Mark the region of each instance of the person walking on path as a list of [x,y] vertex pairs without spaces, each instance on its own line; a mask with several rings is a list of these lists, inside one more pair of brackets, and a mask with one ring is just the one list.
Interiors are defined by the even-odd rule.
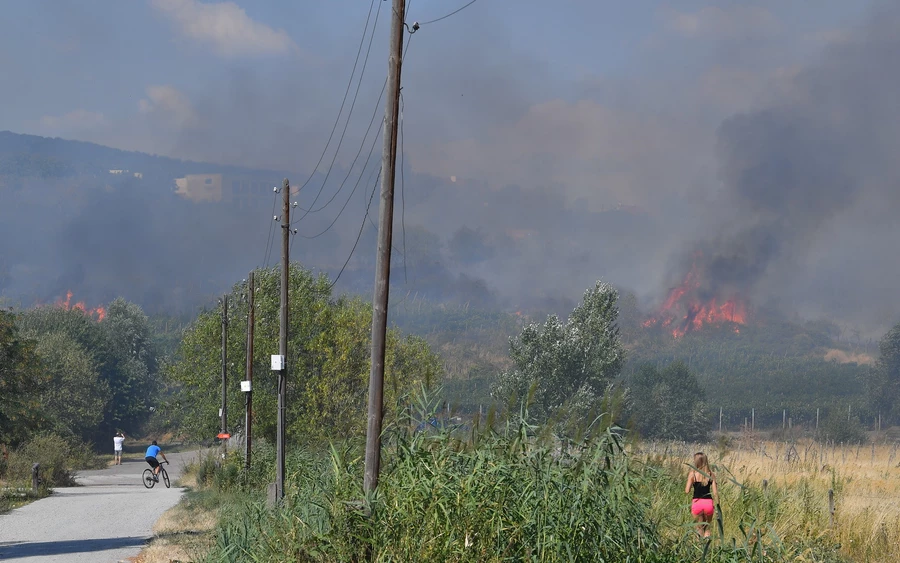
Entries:
[[710,524],[715,512],[715,507],[718,503],[718,491],[714,473],[711,469],[706,454],[698,451],[694,456],[694,462],[689,473],[685,490],[686,494],[692,494],[691,512],[699,526],[698,533],[704,538],[710,538]]
[[121,457],[125,438],[123,433],[120,430],[113,438],[114,443],[115,465],[121,465]]
[[154,478],[158,483],[158,476],[160,469],[160,465],[157,456],[162,456],[163,460],[168,463],[168,461],[164,453],[162,453],[161,449],[158,445],[156,440],[153,440],[151,444],[148,448],[145,454],[145,461],[153,468]]

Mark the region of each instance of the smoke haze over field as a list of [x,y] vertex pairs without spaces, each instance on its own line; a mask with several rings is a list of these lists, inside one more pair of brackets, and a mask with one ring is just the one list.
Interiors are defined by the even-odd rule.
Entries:
[[[831,317],[875,335],[900,319],[900,303],[889,289],[900,268],[890,251],[900,232],[897,148],[900,139],[899,8],[875,2],[821,1],[815,9],[768,0],[754,3],[580,2],[565,0],[553,5],[526,0],[511,11],[498,3],[478,2],[450,18],[422,26],[411,39],[403,70],[403,188],[397,210],[395,287],[438,299],[566,311],[598,277],[635,292],[647,307],[657,306],[682,279],[700,249],[705,265],[704,292],[739,291],[753,307],[772,307],[809,317]],[[338,114],[358,49],[362,53],[336,131],[312,179],[298,197],[301,207],[323,208],[299,220],[292,256],[336,276],[361,232],[362,237],[338,287],[370,294],[377,199],[364,219],[378,166],[389,3],[337,1],[321,3],[160,0],[125,4],[112,1],[65,7],[22,0],[11,2],[0,28],[1,130],[85,140],[130,150],[215,163],[208,165],[152,161],[59,143],[25,148],[21,139],[0,145],[0,294],[27,303],[55,299],[71,288],[79,299],[107,300],[121,294],[151,308],[187,308],[206,301],[265,260],[273,197],[268,193],[249,209],[187,202],[173,195],[174,178],[232,164],[271,181],[286,175],[300,185],[315,168]],[[50,177],[18,177],[23,153],[50,157],[71,168]],[[408,20],[425,22],[450,12],[462,3],[416,0]],[[139,167],[144,180],[109,181],[108,169]],[[354,97],[370,41],[361,31],[378,21],[359,91]],[[46,209],[43,192],[59,198]]]
[[900,115],[897,104],[900,87],[898,72],[900,9],[893,7],[878,10],[867,23],[827,49],[786,83],[786,92],[756,109],[726,119],[718,131],[718,156],[722,190],[715,204],[718,234],[701,243],[711,276],[707,283],[738,288],[762,301],[811,314],[825,314],[862,324],[894,322],[900,305],[888,287],[900,274],[900,265],[892,258],[900,230],[896,212],[900,211],[900,168],[895,153],[900,143]]

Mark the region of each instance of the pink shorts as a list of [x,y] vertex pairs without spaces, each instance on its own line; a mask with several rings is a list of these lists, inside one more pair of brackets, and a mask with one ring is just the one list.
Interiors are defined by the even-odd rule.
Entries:
[[694,516],[706,515],[711,516],[714,514],[714,505],[712,499],[704,498],[692,499],[691,512]]

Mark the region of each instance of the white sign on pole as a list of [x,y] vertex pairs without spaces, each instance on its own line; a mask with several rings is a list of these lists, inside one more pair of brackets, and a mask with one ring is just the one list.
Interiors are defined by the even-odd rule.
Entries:
[[242,392],[250,392],[251,390],[251,381],[247,380],[245,381],[241,381],[240,383],[240,387]]
[[285,369],[285,357],[281,355],[271,355],[271,370],[276,371],[280,371]]

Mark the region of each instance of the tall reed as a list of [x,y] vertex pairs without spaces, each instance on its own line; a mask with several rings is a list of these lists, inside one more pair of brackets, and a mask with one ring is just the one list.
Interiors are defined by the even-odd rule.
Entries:
[[250,500],[223,512],[209,561],[439,561],[443,562],[558,561],[661,563],[688,561],[748,562],[753,561],[841,561],[839,552],[812,532],[823,524],[820,520],[807,522],[805,532],[784,540],[782,516],[790,503],[803,496],[774,487],[764,493],[721,472],[737,484],[723,491],[727,519],[709,542],[698,538],[688,517],[680,464],[670,460],[628,455],[620,431],[595,425],[576,441],[561,440],[546,428],[530,425],[526,412],[505,421],[476,421],[467,426],[449,426],[436,415],[434,406],[424,400],[414,409],[408,409],[384,435],[384,461],[378,490],[368,498],[362,491],[362,444],[332,445],[327,455],[297,454],[289,464],[289,486],[284,504],[276,509],[267,508],[259,493],[251,493]]

